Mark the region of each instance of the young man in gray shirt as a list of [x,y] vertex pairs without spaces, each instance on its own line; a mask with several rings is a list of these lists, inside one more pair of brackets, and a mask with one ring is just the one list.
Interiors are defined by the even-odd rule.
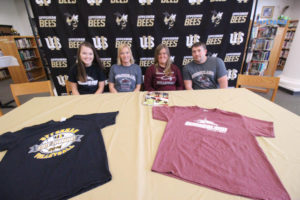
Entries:
[[207,57],[207,51],[205,43],[198,42],[192,45],[192,51],[193,61],[186,65],[183,69],[183,76],[185,88],[188,90],[199,89],[208,89],[223,88],[227,88],[228,86],[227,71],[224,63],[220,58],[214,57]]

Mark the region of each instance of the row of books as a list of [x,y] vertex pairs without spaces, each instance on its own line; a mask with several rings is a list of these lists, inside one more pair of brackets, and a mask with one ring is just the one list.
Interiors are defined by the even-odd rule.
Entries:
[[31,72],[26,72],[27,76],[29,81],[33,81],[34,80],[33,76]]
[[35,52],[33,51],[35,50],[20,50],[19,52],[20,56],[23,61],[26,60],[33,58],[37,57],[36,56]]
[[0,79],[4,79],[9,77],[10,76],[7,70],[5,68],[4,70],[0,70]]
[[278,66],[284,66],[286,62],[286,60],[284,59],[279,59]]
[[276,34],[277,30],[277,27],[275,26],[265,26],[261,27],[259,26],[255,26],[257,27],[253,27],[251,37],[254,38],[274,38]]
[[289,49],[292,43],[292,41],[284,41],[282,48],[287,49]]
[[257,50],[271,50],[273,46],[274,41],[273,40],[261,39],[255,39],[252,44],[252,49]]
[[270,52],[271,51],[254,51],[252,56],[252,60],[257,61],[267,61],[269,60]]
[[24,48],[31,48],[32,46],[30,39],[26,38],[21,38],[23,39],[17,39],[15,40],[17,48],[21,49]]
[[295,22],[290,22],[289,24],[289,28],[296,28],[298,25],[298,21],[293,21]]
[[260,75],[260,76],[264,75],[264,71],[267,69],[268,63],[269,62],[251,62],[247,64],[247,69],[246,74],[253,75]]
[[289,53],[289,50],[282,50],[280,54],[280,57],[285,58],[287,58]]
[[290,40],[292,40],[294,38],[295,32],[293,31],[287,31],[285,39]]
[[34,63],[33,61],[27,61],[23,63],[25,67],[25,70],[28,71],[32,70],[33,69],[37,68],[37,67]]

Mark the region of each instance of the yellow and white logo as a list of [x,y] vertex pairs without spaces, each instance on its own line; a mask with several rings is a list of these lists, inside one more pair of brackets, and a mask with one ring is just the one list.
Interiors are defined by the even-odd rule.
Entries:
[[104,67],[111,67],[111,58],[101,58],[101,61]]
[[176,4],[180,1],[178,0],[161,0],[161,3],[163,4],[166,3],[164,4],[172,3]]
[[93,42],[94,45],[97,50],[102,50],[100,49],[105,50],[108,48],[107,38],[103,36],[97,36],[92,38]]
[[185,66],[186,65],[192,61],[193,61],[193,57],[191,56],[185,56],[183,57],[183,61],[182,65]]
[[116,21],[117,25],[121,27],[121,30],[125,29],[127,25],[128,19],[128,15],[126,14],[122,14],[122,15],[118,12],[114,13],[114,14],[116,17]]
[[124,4],[128,3],[128,0],[110,0],[110,3],[113,4]]
[[144,6],[145,5],[151,5],[153,2],[153,0],[139,0],[139,3]]
[[191,5],[201,5],[201,3],[205,0],[188,0]]
[[153,27],[154,25],[155,16],[153,15],[139,15],[137,19],[137,27]]
[[142,67],[147,67],[153,64],[154,64],[154,58],[152,57],[143,57],[141,58],[140,59],[139,66]]
[[140,47],[144,49],[149,49],[149,50],[153,48],[154,46],[154,38],[151,36],[144,36],[140,37]]
[[240,59],[241,53],[239,52],[237,53],[227,53],[224,59],[224,62],[238,62]]
[[70,13],[64,13],[64,14],[66,17],[66,22],[68,26],[72,26],[72,30],[75,30],[78,26],[79,20],[79,16],[75,14],[71,15]]
[[189,48],[191,48],[194,43],[199,42],[200,42],[200,36],[197,34],[193,34],[195,35],[190,35],[186,36],[186,46]]
[[178,43],[179,37],[163,37],[162,40],[162,44],[164,44],[169,47],[177,47]]
[[228,80],[235,80],[237,78],[238,74],[238,70],[236,69],[228,69],[227,72],[228,72],[227,76]]
[[237,0],[238,3],[248,3],[248,0]]
[[233,45],[241,45],[239,44],[243,43],[244,39],[244,33],[242,32],[234,32],[230,34],[230,43]]
[[56,16],[39,16],[39,26],[42,28],[52,28],[56,27]]
[[208,36],[207,40],[206,45],[220,45],[222,43],[223,35],[224,34],[218,34],[216,35],[208,35]]
[[67,62],[67,58],[51,58],[51,67],[54,68],[66,68],[68,67]]
[[76,0],[58,0],[58,3],[61,4],[76,4]]
[[164,22],[166,26],[167,24],[168,28],[169,29],[170,29],[174,26],[176,19],[176,14],[171,14],[173,13],[169,14],[168,12],[165,12],[163,13],[164,17]]
[[44,137],[40,138],[41,144],[37,145],[37,144],[31,147],[28,153],[38,153],[36,154],[35,154],[34,158],[39,159],[46,159],[62,155],[71,150],[75,147],[74,143],[77,142],[81,142],[81,138],[85,135],[79,135],[75,134],[79,131],[79,129],[69,128],[65,129],[62,129],[51,133],[44,136]]
[[68,75],[60,75],[56,76],[58,82],[60,86],[65,87],[65,81],[68,80]]
[[228,0],[210,0],[211,3],[216,2],[226,2]]
[[212,11],[212,15],[213,13],[211,20],[215,27],[219,25],[222,19],[223,13],[223,12]]
[[200,25],[202,20],[203,14],[198,14],[194,15],[186,15],[185,19],[184,26],[198,26]]
[[93,5],[100,6],[102,2],[102,1],[103,0],[87,0],[87,3],[91,6],[95,6]]
[[248,13],[249,12],[235,12],[231,14],[233,15],[232,16],[230,22],[232,24],[245,23],[247,19]]
[[88,16],[88,27],[105,27],[106,23],[106,16]]
[[117,48],[122,44],[127,44],[130,48],[132,45],[132,38],[116,38],[115,48]]
[[52,50],[59,50],[63,47],[62,46],[60,42],[60,39],[57,37],[56,36],[52,37],[48,36],[49,37],[45,38],[46,43],[48,48]]
[[80,44],[84,42],[85,40],[85,38],[68,38],[69,46],[70,49],[75,49],[79,48]]
[[35,0],[36,4],[38,4],[40,6],[49,6],[51,4],[51,0]]

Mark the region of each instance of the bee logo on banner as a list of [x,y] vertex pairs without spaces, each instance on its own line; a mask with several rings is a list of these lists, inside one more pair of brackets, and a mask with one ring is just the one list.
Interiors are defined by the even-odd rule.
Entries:
[[164,4],[172,4],[170,3],[174,4],[178,4],[179,0],[161,0],[161,3]]
[[141,58],[140,59],[139,66],[142,67],[147,67],[153,64],[154,64],[154,58],[152,57],[143,57]]
[[63,47],[62,46],[60,42],[60,39],[57,37],[56,36],[52,37],[48,36],[49,37],[45,38],[46,43],[48,48],[52,50],[59,50]]
[[106,50],[108,47],[107,38],[103,36],[97,36],[92,38],[94,46],[97,50]]
[[67,25],[72,27],[72,30],[75,30],[78,26],[79,21],[78,17],[79,16],[74,14],[72,15],[68,13],[63,14],[66,16],[66,21]]
[[155,45],[154,42],[154,38],[151,36],[143,36],[141,37],[140,38],[140,47],[145,50],[147,49],[151,50],[154,46]]
[[54,68],[67,68],[68,66],[67,62],[67,58],[51,58],[51,67]]
[[201,5],[201,3],[205,0],[188,0],[191,5]]
[[162,40],[162,42],[160,43],[164,44],[169,47],[177,47],[178,45],[178,43],[179,37],[163,37]]
[[237,53],[227,53],[224,60],[225,64],[227,62],[238,62],[240,59],[241,53],[239,52]]
[[49,6],[51,4],[51,0],[35,0],[36,4],[38,4],[40,6]]
[[91,6],[95,6],[93,5],[100,6],[102,2],[102,1],[103,0],[87,0],[87,3]]
[[111,67],[111,62],[112,64],[111,59],[112,58],[101,58],[101,61],[104,67]]
[[176,14],[170,14],[167,12],[165,12],[163,13],[164,17],[164,22],[167,27],[168,25],[168,29],[174,28],[172,27],[174,26],[176,19]]
[[183,59],[182,65],[184,66],[191,62],[192,60],[193,62],[193,57],[191,56],[184,56]]
[[199,42],[200,42],[200,36],[197,34],[193,34],[195,35],[190,35],[186,36],[186,46],[189,48],[191,48],[194,43]]
[[76,0],[58,0],[58,3],[61,4],[76,4]]
[[120,45],[125,44],[127,44],[130,48],[132,45],[132,38],[116,38],[115,47],[116,48],[118,48]]
[[194,15],[186,15],[185,19],[184,26],[199,26],[201,23],[203,15],[201,14],[198,14]]
[[110,0],[110,3],[113,4],[127,4],[128,2],[128,0]]
[[139,15],[137,19],[137,27],[153,27],[154,25],[155,16],[153,15]]
[[153,0],[139,0],[139,2],[142,6],[147,5],[151,5],[153,2]]
[[206,43],[207,47],[209,45],[220,45],[222,43],[223,35],[224,34],[219,34],[215,35],[208,35],[208,37]]
[[81,43],[83,43],[85,40],[85,38],[69,38],[68,40],[69,44],[69,48],[72,49],[78,49]]
[[124,14],[119,14],[121,13],[117,12],[113,14],[116,16],[116,22],[119,27],[121,27],[121,30],[125,29],[127,25],[128,19],[128,15]]
[[242,32],[234,32],[230,34],[230,43],[233,45],[241,45],[243,43],[244,39],[244,33]]
[[88,16],[88,27],[105,27],[106,25],[106,16]]
[[246,23],[247,18],[248,16],[248,12],[235,12],[231,14],[233,15],[232,16],[230,22],[232,24]]
[[214,10],[213,12],[212,10],[212,14],[213,14],[211,18],[211,20],[215,27],[219,25],[222,19],[223,13],[224,12],[218,12]]
[[44,28],[55,28],[56,26],[56,16],[39,16],[39,27]]

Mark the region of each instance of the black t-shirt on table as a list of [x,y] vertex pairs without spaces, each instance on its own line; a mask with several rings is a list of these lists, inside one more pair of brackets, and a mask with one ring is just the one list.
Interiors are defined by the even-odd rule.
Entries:
[[85,82],[81,82],[78,80],[77,79],[77,65],[75,65],[72,67],[71,68],[68,75],[69,76],[68,80],[71,82],[77,83],[79,93],[82,94],[92,94],[96,92],[98,88],[98,82],[105,81],[106,79],[104,72],[96,65],[94,64],[89,67],[86,67],[87,81]]
[[101,132],[101,128],[114,124],[118,112],[105,113],[84,115],[76,115],[63,122],[50,121],[43,124],[33,126],[14,132],[7,132],[0,136],[0,151],[8,150],[0,163],[0,200],[34,200],[41,199],[45,200],[52,199],[66,199],[86,191],[103,184],[111,180],[111,175],[109,169],[105,147]]

